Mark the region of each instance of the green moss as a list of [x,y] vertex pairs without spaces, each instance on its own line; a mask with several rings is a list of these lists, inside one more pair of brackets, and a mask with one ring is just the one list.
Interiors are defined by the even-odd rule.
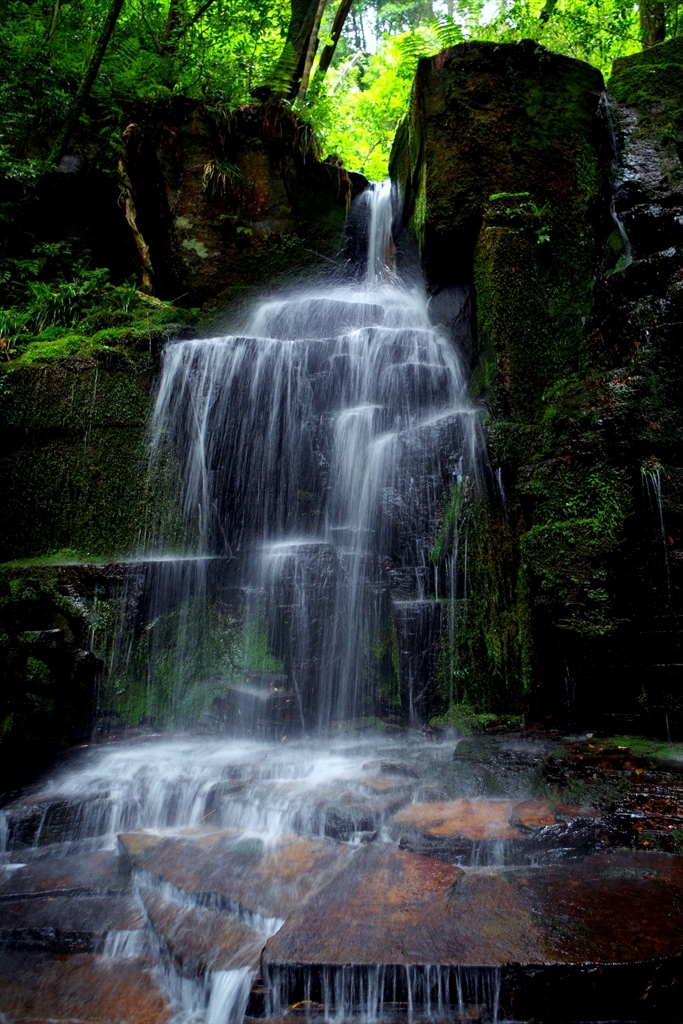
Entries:
[[477,713],[473,707],[466,702],[457,704],[452,702],[444,713],[430,719],[430,726],[434,728],[455,728],[462,736],[468,736],[474,733],[483,731],[485,727],[496,719],[496,715],[489,713]]
[[42,362],[48,362],[74,356],[82,358],[89,358],[103,350],[103,346],[92,339],[75,333],[70,333],[54,340],[45,340],[39,339],[29,344],[22,354],[19,361],[25,365],[30,365]]
[[641,736],[619,735],[599,739],[598,743],[607,747],[623,749],[635,754],[668,760],[683,760],[683,743],[674,743]]
[[47,363],[70,358],[94,359],[102,354],[121,349],[145,351],[157,347],[168,338],[198,319],[198,314],[194,311],[181,310],[170,305],[138,309],[135,314],[103,310],[84,319],[73,330],[51,327],[44,331],[23,347],[22,353],[10,366]]
[[402,706],[401,690],[400,651],[398,633],[395,622],[392,616],[388,616],[380,622],[371,653],[375,664],[371,664],[370,671],[377,680],[377,685],[384,709],[387,713],[398,710]]
[[436,537],[431,554],[432,561],[438,563],[445,546],[457,529],[463,511],[467,486],[466,481],[461,481],[452,485],[437,531]]
[[[527,704],[528,645],[524,635],[527,619],[524,601],[526,593],[520,583],[520,569],[515,532],[503,511],[490,496],[470,491],[465,496],[464,505],[459,514],[457,544],[459,555],[458,574],[467,575],[467,597],[452,602],[438,650],[436,666],[435,709],[442,715],[451,704],[465,704],[479,714],[520,713]],[[455,549],[455,532],[442,541],[440,558]]]

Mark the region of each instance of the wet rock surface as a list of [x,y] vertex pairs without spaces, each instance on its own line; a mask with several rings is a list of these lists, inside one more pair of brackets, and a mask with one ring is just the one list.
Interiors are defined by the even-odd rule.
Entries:
[[153,930],[179,973],[191,977],[204,974],[209,970],[227,970],[245,967],[255,970],[259,966],[260,958],[267,936],[216,910],[185,906],[163,899],[156,891],[141,888],[141,895]]
[[[42,846],[35,831],[15,827],[1,878],[0,1012],[8,1023],[205,1021],[220,1024],[243,1017],[296,1020],[305,1017],[440,1020],[565,1022],[638,1021],[677,1022],[683,931],[683,859],[673,854],[680,774],[677,762],[629,750],[623,741],[520,733],[473,736],[454,743],[411,738],[318,746],[310,743],[279,751],[225,741],[223,748],[207,748],[206,741],[156,742],[155,773],[142,776],[130,745],[131,783],[116,790],[122,807],[136,799],[142,829],[103,836],[99,822],[125,820],[115,809],[86,816],[99,785],[92,759],[51,787],[5,808],[8,817],[59,804],[65,842]],[[372,829],[338,840],[324,833],[345,799],[373,808]],[[177,751],[184,793],[192,792],[192,770],[202,782],[180,819],[169,825],[169,808],[179,805],[168,751]],[[220,828],[202,820],[216,785],[224,785]],[[101,753],[104,760],[118,756],[115,747]],[[117,848],[85,850],[88,842]]]
[[181,838],[162,838],[145,835],[119,835],[119,842],[133,869],[169,884],[181,892],[190,894],[200,903],[213,904],[253,920],[265,919],[264,928],[276,927],[278,920],[286,918],[321,884],[340,870],[353,853],[353,848],[330,841],[280,835],[275,842],[267,845],[268,837],[244,833],[240,831]]
[[58,956],[20,953],[0,954],[0,1013],[13,1024],[38,1024],[42,1022],[110,1024],[121,1021],[131,1024],[170,1024],[172,1013],[169,1003],[156,982],[152,962],[148,959],[107,961],[103,958],[88,955]]
[[342,874],[290,920],[268,944],[263,958],[267,964],[429,964],[474,967],[525,964],[623,963],[678,955],[683,943],[683,870],[679,862],[664,855],[622,853],[613,857],[601,855],[564,865],[494,873],[460,869],[388,846],[375,844],[360,851]]

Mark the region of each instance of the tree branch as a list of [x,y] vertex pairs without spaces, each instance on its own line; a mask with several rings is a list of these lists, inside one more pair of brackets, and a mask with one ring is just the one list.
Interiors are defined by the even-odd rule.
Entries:
[[330,34],[330,42],[326,44],[322,51],[317,71],[317,75],[321,78],[325,75],[332,61],[338,42],[340,38],[347,18],[353,4],[353,0],[341,0],[340,4],[337,10]]

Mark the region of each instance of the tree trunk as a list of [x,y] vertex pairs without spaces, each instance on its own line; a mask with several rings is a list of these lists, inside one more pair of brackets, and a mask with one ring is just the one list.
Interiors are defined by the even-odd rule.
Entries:
[[285,94],[292,99],[297,95],[303,75],[308,47],[319,6],[319,0],[291,0],[291,17],[283,55],[291,66],[290,84]]
[[665,5],[663,0],[639,0],[639,12],[641,32],[642,48],[646,49],[664,41],[666,32],[666,26]]
[[57,26],[60,10],[60,0],[55,0],[51,22],[51,23],[47,38],[47,48],[49,54],[52,42],[52,40]]
[[166,24],[162,42],[163,50],[166,54],[173,55],[177,46],[178,38],[178,34],[180,30],[180,12],[178,0],[170,0]]
[[298,98],[299,102],[303,102],[308,88],[311,70],[318,44],[319,31],[322,18],[326,4],[326,0],[319,0],[318,7],[308,43],[300,86],[299,85]]
[[92,88],[125,0],[112,0],[110,8],[101,33],[76,96],[73,102],[48,158],[44,169],[59,165],[74,129],[88,101]]
[[353,0],[341,0],[335,16],[330,35],[330,42],[326,44],[322,51],[317,71],[317,75],[321,78],[325,75],[330,65],[333,58],[347,18],[353,4]]

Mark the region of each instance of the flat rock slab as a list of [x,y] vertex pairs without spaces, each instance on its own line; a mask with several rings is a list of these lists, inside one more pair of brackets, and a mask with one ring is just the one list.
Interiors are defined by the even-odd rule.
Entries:
[[260,956],[268,936],[254,930],[233,917],[213,909],[184,907],[163,899],[156,891],[142,888],[141,893],[150,923],[162,945],[167,951],[176,970],[181,974],[191,977],[205,974],[209,970],[227,970],[244,967],[255,969],[259,966]]
[[106,850],[65,856],[44,856],[26,863],[7,865],[0,873],[0,901],[13,898],[20,894],[39,893],[46,895],[62,894],[66,891],[87,893],[93,895],[104,893],[119,893],[129,888],[129,882],[122,870],[116,850]]
[[390,824],[406,826],[434,837],[461,836],[474,841],[521,838],[523,834],[510,823],[515,805],[514,801],[491,801],[459,799],[453,801],[441,802],[413,803],[399,811],[393,818]]
[[463,798],[449,801],[415,802],[399,810],[387,823],[389,833],[402,849],[474,866],[479,865],[523,864],[542,859],[554,863],[562,851],[574,850],[576,855],[592,853],[605,844],[602,840],[604,828],[599,812],[550,803],[546,800],[530,799],[526,801],[470,799]]
[[210,897],[224,900],[227,910],[233,902],[243,910],[270,919],[286,919],[313,893],[320,889],[353,858],[354,848],[329,840],[282,835],[268,844],[252,834],[241,836],[230,830],[192,838],[185,836],[180,838],[139,833],[119,836],[120,845],[134,869],[146,872],[203,901]]
[[413,803],[403,808],[396,813],[389,824],[405,826],[433,837],[459,836],[475,841],[503,840],[521,838],[528,834],[528,830],[551,827],[571,819],[591,817],[589,810],[561,805],[551,805],[548,801],[531,799],[523,801],[499,800],[473,800],[463,798],[452,801]]
[[635,963],[680,955],[683,951],[683,862],[666,855],[629,853],[595,856],[557,866],[491,872],[463,871],[437,860],[376,843],[361,849],[334,881],[310,899],[267,944],[263,963],[282,966],[323,965],[450,965],[462,967],[497,967],[510,964],[547,965]]
[[56,956],[20,953],[5,953],[0,955],[0,1013],[8,1024],[35,1024],[48,1021],[52,1024],[144,1024],[170,1024],[172,1013],[168,1001],[159,988],[151,963],[143,959],[115,960],[90,955]]

